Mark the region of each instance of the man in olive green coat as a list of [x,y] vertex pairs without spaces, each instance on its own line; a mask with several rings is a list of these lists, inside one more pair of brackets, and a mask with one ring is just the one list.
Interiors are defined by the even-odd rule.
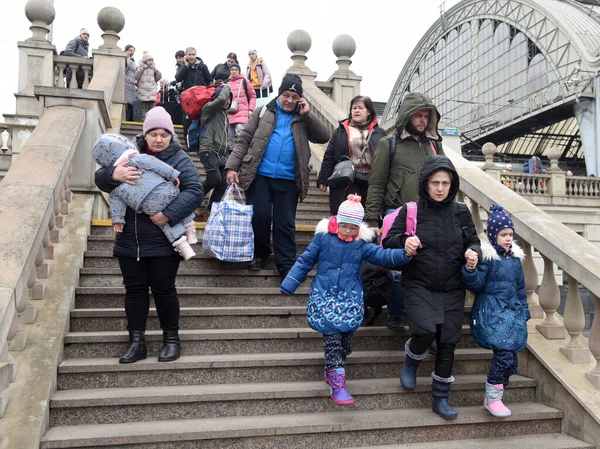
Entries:
[[[365,221],[372,227],[377,228],[380,223],[380,217],[392,212],[406,203],[417,200],[419,187],[419,174],[426,160],[433,154],[444,154],[441,143],[442,139],[437,129],[440,118],[439,112],[429,97],[421,93],[408,93],[402,102],[396,121],[396,150],[391,161],[390,139],[381,139],[374,154],[366,204]],[[394,290],[394,296],[388,303],[388,328],[395,330],[403,330],[402,317],[404,313],[404,304],[399,283]],[[399,275],[393,278],[399,282]]]

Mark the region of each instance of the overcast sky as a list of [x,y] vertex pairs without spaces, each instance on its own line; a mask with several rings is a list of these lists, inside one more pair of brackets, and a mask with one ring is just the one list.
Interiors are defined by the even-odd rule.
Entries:
[[[174,79],[174,52],[193,45],[210,70],[217,64],[225,61],[228,51],[237,53],[243,72],[248,61],[248,49],[256,49],[271,71],[276,90],[284,72],[291,64],[291,53],[287,47],[287,37],[294,29],[304,29],[313,38],[306,65],[317,73],[317,81],[326,81],[337,68],[335,56],[332,51],[332,44],[337,35],[348,34],[355,39],[357,49],[350,69],[362,77],[361,92],[376,101],[386,101],[406,60],[423,35],[439,17],[441,0],[422,0],[418,1],[382,0],[371,3],[362,1],[312,0],[297,1],[279,0],[265,0],[258,2],[235,0],[217,3],[182,0],[172,2],[131,0],[55,0],[56,17],[54,24],[53,43],[59,53],[83,26],[91,32],[90,45],[94,49],[102,44],[101,33],[97,23],[97,14],[104,6],[115,6],[123,12],[126,22],[118,45],[122,48],[129,43],[136,47],[135,59],[140,60],[143,50],[149,50],[164,78]],[[0,113],[13,113],[17,88],[18,55],[17,42],[30,38],[29,23],[24,14],[25,0],[2,1],[0,32],[0,53],[2,60],[0,71]],[[446,11],[460,0],[446,0]]]

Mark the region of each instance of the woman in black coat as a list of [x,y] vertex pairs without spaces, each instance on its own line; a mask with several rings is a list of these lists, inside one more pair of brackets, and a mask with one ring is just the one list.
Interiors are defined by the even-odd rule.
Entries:
[[330,187],[329,198],[331,215],[336,215],[340,204],[346,199],[349,194],[359,194],[364,208],[366,204],[369,177],[375,149],[380,139],[386,137],[385,131],[378,126],[378,119],[371,98],[364,96],[356,96],[351,100],[348,118],[342,121],[333,134],[324,155],[320,172],[317,180],[317,184],[321,191],[325,192],[329,184],[327,180],[333,173],[335,165],[344,159],[350,158],[356,167],[354,182],[344,187]]
[[[113,254],[118,259],[126,291],[125,304],[129,335],[129,343],[119,363],[132,363],[146,358],[145,332],[150,303],[149,292],[151,288],[163,335],[164,346],[158,358],[162,362],[175,360],[180,357],[179,322],[180,310],[175,281],[181,258],[159,227],[167,223],[176,223],[190,215],[201,202],[204,196],[203,188],[196,167],[178,142],[170,116],[161,106],[148,111],[143,128],[143,134],[135,138],[139,151],[154,156],[179,171],[179,184],[180,194],[163,211],[151,216],[136,213],[133,209],[127,208],[123,233],[117,233]],[[108,193],[122,183],[134,184],[141,174],[136,168],[123,166],[101,168],[96,171],[95,182],[99,189]]]
[[429,158],[422,168],[419,179],[419,198],[417,202],[417,223],[415,236],[405,235],[407,208],[403,206],[383,243],[384,248],[405,248],[407,255],[413,254],[411,262],[403,267],[401,280],[411,337],[405,345],[406,354],[400,377],[402,386],[409,391],[415,388],[417,369],[420,363],[428,354],[430,344],[437,339],[437,351],[432,385],[433,411],[446,419],[456,418],[457,413],[448,403],[449,391],[453,381],[452,372],[455,346],[461,340],[465,300],[465,290],[461,284],[461,269],[466,261],[467,268],[474,269],[480,254],[480,244],[470,212],[465,204],[454,202],[459,189],[459,178],[454,166],[446,156],[438,155]]

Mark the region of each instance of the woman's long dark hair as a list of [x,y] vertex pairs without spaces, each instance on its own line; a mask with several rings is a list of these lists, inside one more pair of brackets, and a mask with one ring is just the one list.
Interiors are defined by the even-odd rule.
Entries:
[[231,58],[232,59],[237,63],[239,64],[239,61],[238,61],[236,53],[235,53],[232,52],[227,55],[227,58]]

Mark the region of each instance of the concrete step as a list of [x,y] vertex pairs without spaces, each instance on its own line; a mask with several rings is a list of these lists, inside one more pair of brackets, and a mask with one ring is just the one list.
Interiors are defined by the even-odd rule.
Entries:
[[[179,322],[182,329],[233,329],[298,328],[306,325],[306,312],[304,307],[288,306],[290,307],[226,307],[204,308],[181,308]],[[127,322],[124,308],[117,309],[76,309],[71,311],[70,328],[72,332],[86,332],[119,331],[126,328]],[[155,308],[151,308],[147,323],[147,329],[161,329]]]
[[[294,328],[214,329],[206,328],[180,331],[184,355],[192,355],[281,352],[317,352],[322,350],[322,335],[312,330],[304,323],[303,327]],[[128,340],[128,332],[123,330],[111,331],[69,332],[65,337],[64,358],[103,358],[120,357]],[[383,315],[378,319],[380,326],[361,327],[356,331],[354,351],[383,350],[402,350],[410,335],[407,329],[399,332],[390,330],[385,327],[387,316]],[[158,353],[162,346],[162,330],[149,330],[146,334],[147,350],[153,354]],[[465,348],[478,347],[470,333],[468,325],[462,327],[463,336],[458,347]]]
[[[157,354],[150,353],[148,359],[132,364],[119,364],[117,358],[101,359],[66,359],[59,364],[57,385],[59,390],[80,389],[167,386],[202,384],[220,384],[261,382],[315,381],[322,380],[323,372],[323,352],[291,353],[238,354],[183,356],[175,362],[163,363],[157,361]],[[348,380],[395,377],[399,374],[404,356],[403,351],[356,351],[347,358]],[[480,348],[457,348],[455,355],[454,375],[487,373],[493,352]],[[431,355],[420,364],[419,375],[428,377],[434,369],[434,359]]]
[[[181,307],[226,307],[297,306],[306,306],[309,289],[309,285],[303,285],[291,296],[281,295],[279,287],[244,288],[232,287],[177,287]],[[119,287],[77,287],[76,292],[75,308],[79,309],[92,308],[124,308],[125,287]]]
[[[340,409],[330,398],[329,388],[324,381],[306,382],[256,383],[249,384],[172,386],[59,391],[54,394],[50,403],[50,426],[97,424],[108,424],[128,422],[174,420],[183,417],[190,419],[216,418],[220,417],[273,415],[297,413],[335,412]],[[348,389],[355,398],[355,404],[349,407],[350,410],[362,410],[428,408],[431,403],[431,377],[418,378],[416,390],[409,392],[400,387],[398,377],[391,378],[354,380],[348,382]],[[457,376],[452,389],[452,406],[470,406],[481,405],[486,379],[486,374]],[[514,375],[504,397],[504,401],[510,404],[535,401],[536,380]]]
[[[226,287],[230,286],[249,287],[276,287],[281,285],[281,276],[277,270],[269,270],[253,271],[249,270],[205,269],[200,270],[188,269],[184,262],[177,275],[176,285],[184,287]],[[80,273],[79,285],[83,287],[92,287],[97,286],[114,287],[123,285],[121,271],[117,268],[81,268]],[[309,273],[306,281],[308,286],[316,273],[314,270]]]
[[474,439],[420,443],[387,445],[383,446],[365,446],[358,448],[348,448],[351,449],[483,449],[504,449],[508,448],[521,449],[595,449],[594,445],[560,433],[529,435],[505,437],[496,437],[485,439]]
[[[259,447],[263,449],[301,449],[310,448],[329,449],[371,444],[374,440],[381,444],[404,443],[462,439],[465,435],[484,435],[492,432],[497,433],[498,421],[480,406],[458,407],[458,419],[446,421],[432,414],[431,410],[415,408],[388,410],[348,410],[319,413],[232,417],[223,418],[159,421],[98,425],[63,426],[51,428],[42,439],[41,449],[73,447],[141,448],[182,449],[197,447],[208,447],[215,449],[247,447]],[[518,435],[559,433],[563,412],[538,403],[518,403],[513,406],[513,415],[502,420],[503,435]]]

